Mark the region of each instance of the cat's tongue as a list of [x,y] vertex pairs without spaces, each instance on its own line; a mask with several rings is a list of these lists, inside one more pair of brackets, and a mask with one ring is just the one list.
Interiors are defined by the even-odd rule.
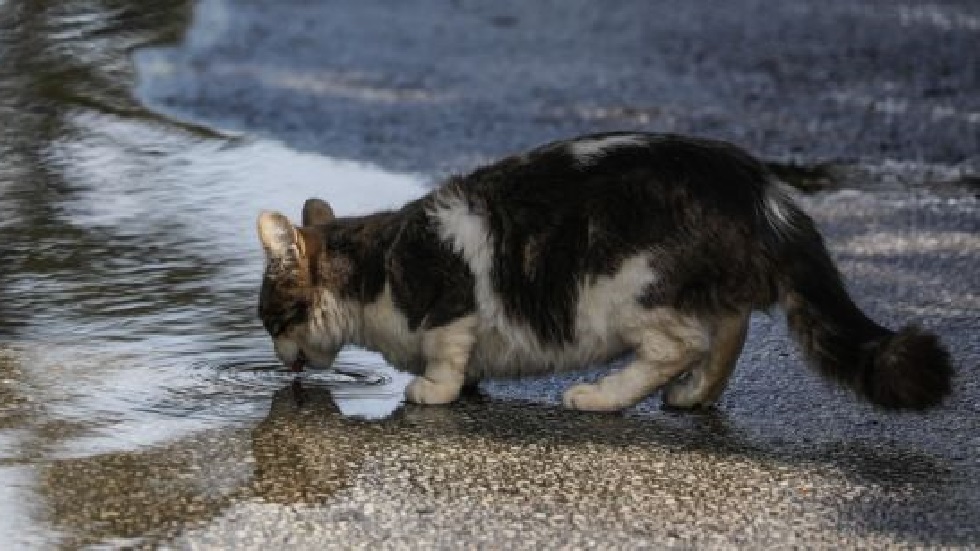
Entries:
[[294,372],[302,372],[305,364],[305,359],[301,353],[290,366],[290,370]]

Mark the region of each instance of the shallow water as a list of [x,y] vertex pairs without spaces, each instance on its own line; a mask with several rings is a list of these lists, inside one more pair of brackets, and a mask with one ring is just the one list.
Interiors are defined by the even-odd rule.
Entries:
[[0,533],[19,534],[33,525],[13,520],[26,515],[21,503],[32,463],[135,449],[218,426],[255,421],[267,414],[272,394],[299,379],[305,388],[329,388],[340,410],[355,417],[381,417],[398,407],[408,376],[394,372],[376,355],[357,350],[343,351],[337,366],[360,375],[278,373],[270,343],[254,314],[263,260],[253,225],[261,209],[279,210],[295,218],[305,198],[326,197],[340,214],[356,214],[399,205],[425,191],[421,178],[297,151],[271,141],[222,133],[162,119],[129,96],[136,79],[126,49],[140,44],[173,38],[183,31],[190,5],[148,9],[135,2],[72,1],[48,4],[17,1],[0,4],[0,35],[5,69],[0,69],[0,396],[0,513]]

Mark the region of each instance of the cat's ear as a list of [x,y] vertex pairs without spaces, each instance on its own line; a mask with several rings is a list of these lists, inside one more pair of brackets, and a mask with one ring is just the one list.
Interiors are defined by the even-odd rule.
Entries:
[[258,232],[260,240],[267,255],[271,258],[282,258],[297,245],[299,236],[297,230],[284,215],[276,212],[262,212],[258,219]]
[[302,212],[302,226],[309,226],[327,224],[335,218],[334,212],[328,203],[320,199],[315,198],[311,198],[305,201]]

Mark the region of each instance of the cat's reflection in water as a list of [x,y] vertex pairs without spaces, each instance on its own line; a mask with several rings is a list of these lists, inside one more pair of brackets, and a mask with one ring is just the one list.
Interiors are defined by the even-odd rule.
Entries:
[[366,455],[376,448],[371,441],[377,431],[371,429],[367,422],[345,417],[334,402],[328,390],[303,384],[298,379],[276,392],[272,400],[269,415],[252,431],[252,451],[256,464],[253,487],[257,495],[270,502],[281,503],[313,503],[322,501],[347,485]]

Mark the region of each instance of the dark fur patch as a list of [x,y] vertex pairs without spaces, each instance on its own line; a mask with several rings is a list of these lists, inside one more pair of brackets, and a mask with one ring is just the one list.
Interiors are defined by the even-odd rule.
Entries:
[[328,282],[321,275],[319,282],[334,290],[342,297],[369,303],[378,299],[386,282],[390,283],[394,303],[406,316],[411,329],[427,329],[443,325],[474,311],[473,277],[463,260],[436,236],[420,201],[414,201],[398,211],[381,213],[363,217],[337,219],[315,230],[321,233],[323,244],[319,263],[321,271],[330,270],[342,263],[348,274],[346,280],[338,283]]
[[364,303],[373,302],[379,297],[384,288],[386,278],[387,254],[398,233],[402,220],[399,212],[384,212],[360,217],[338,218],[325,225],[313,228],[321,237],[322,245],[319,251],[319,264],[321,272],[344,270],[346,277],[340,281],[330,281],[322,276],[318,278],[317,284],[332,290],[343,298],[352,298]]
[[431,222],[423,209],[423,201],[418,201],[410,206],[404,216],[404,222],[391,250],[388,267],[395,304],[404,312],[412,329],[439,327],[475,311],[474,282],[473,274],[459,255],[439,239]]

